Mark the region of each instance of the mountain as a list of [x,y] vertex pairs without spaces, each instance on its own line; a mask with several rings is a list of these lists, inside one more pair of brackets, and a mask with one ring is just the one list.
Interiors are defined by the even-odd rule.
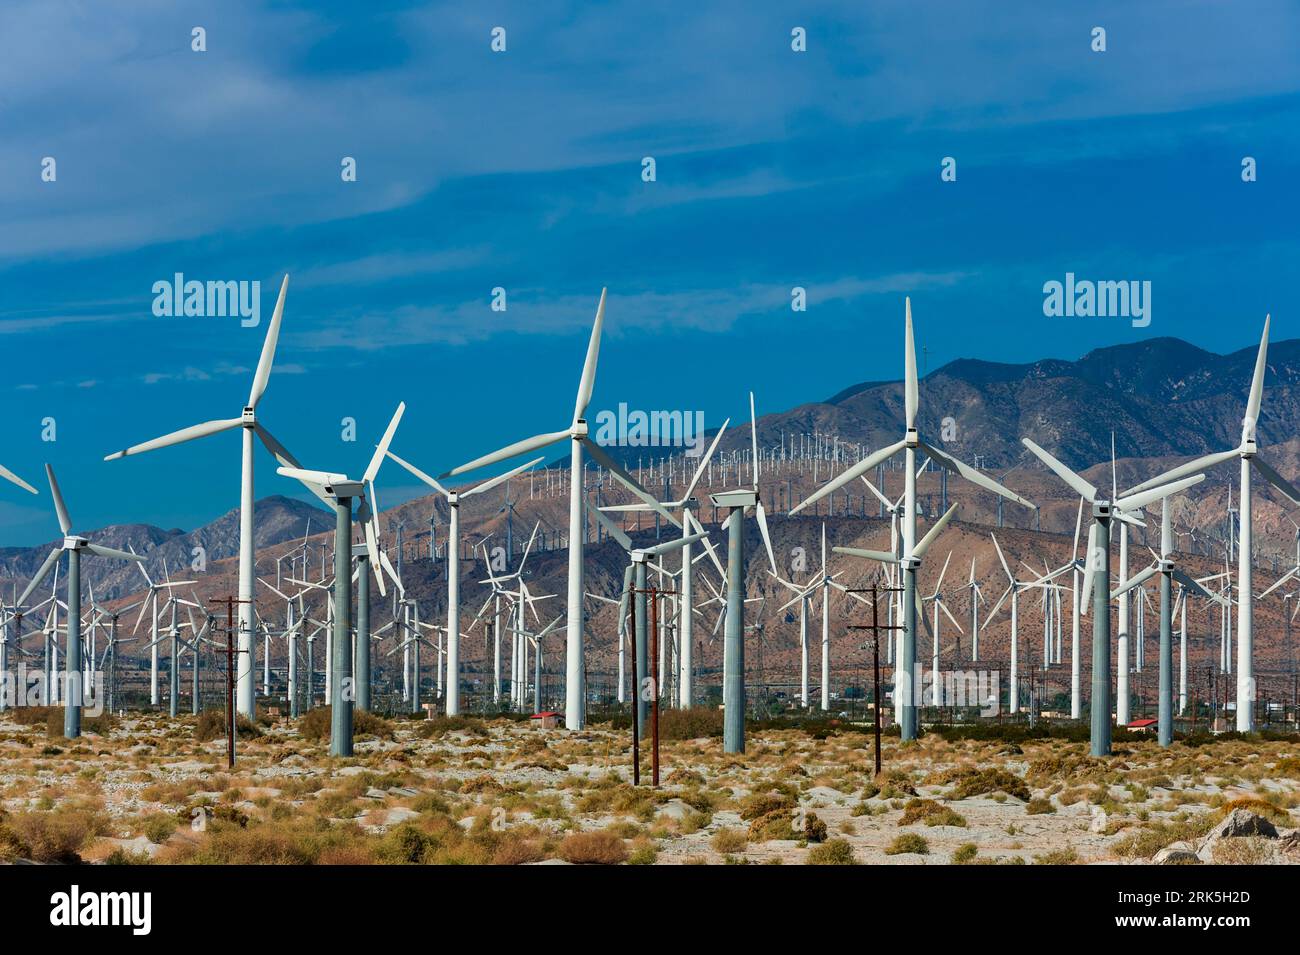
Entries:
[[[239,507],[188,533],[179,529],[166,530],[146,524],[111,525],[84,535],[95,542],[121,550],[132,549],[147,559],[144,566],[152,579],[160,581],[168,570],[173,579],[188,577],[192,564],[199,557],[194,548],[202,548],[207,562],[213,562],[237,556],[239,537]],[[322,509],[304,502],[277,495],[258,500],[255,505],[255,546],[261,549],[332,526],[335,517]],[[92,559],[82,562],[82,575],[100,601],[114,600],[138,591],[145,582],[138,570],[121,561]],[[0,578],[24,586],[59,540],[52,541],[34,547],[0,549]]]

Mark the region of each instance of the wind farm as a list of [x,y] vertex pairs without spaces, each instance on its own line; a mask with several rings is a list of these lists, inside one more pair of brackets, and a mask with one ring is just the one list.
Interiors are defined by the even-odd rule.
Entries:
[[[893,866],[863,905],[865,923],[1009,928],[1017,942],[1095,928],[1281,926],[1289,910],[1272,866],[1300,864],[1300,294],[1293,275],[1300,91],[1294,12],[1283,3],[1030,5],[630,5],[343,4],[256,0],[171,7],[13,2],[0,15],[5,140],[0,157],[0,341],[6,349],[0,478],[0,868],[13,912],[51,927],[133,928],[151,903],[160,936],[339,944],[337,928],[395,919],[495,926],[511,896],[472,884],[489,867],[616,866],[782,865]],[[680,881],[651,902],[580,876],[577,888],[533,892],[523,918],[549,926],[557,896],[633,922],[677,915]],[[429,890],[409,866],[457,866],[452,893]],[[1076,884],[1057,894],[1028,866],[1069,866]],[[744,921],[765,934],[776,913],[756,909]],[[922,867],[939,865],[956,885],[937,888]]]
[[[1208,839],[1213,820],[1255,814],[1282,835],[1251,847],[1254,861],[1288,862],[1298,673],[1292,635],[1295,525],[1272,516],[1263,534],[1244,527],[1260,511],[1294,514],[1291,484],[1269,464],[1255,514],[1243,504],[1216,518],[1206,471],[1229,452],[1172,464],[1168,454],[1068,464],[1026,435],[1019,458],[979,468],[960,459],[985,453],[920,437],[926,413],[910,299],[901,310],[901,381],[879,386],[901,398],[906,437],[876,448],[857,434],[789,431],[786,414],[760,419],[748,394],[749,428],[718,427],[696,450],[668,445],[655,455],[597,443],[584,431],[610,299],[600,293],[570,429],[516,443],[433,476],[398,453],[400,421],[422,411],[403,397],[358,476],[304,468],[271,438],[278,471],[335,512],[303,502],[302,518],[247,554],[254,530],[240,518],[226,555],[179,578],[165,560],[150,574],[148,542],[113,549],[74,528],[52,469],[46,475],[64,539],[28,574],[12,574],[5,618],[5,658],[43,675],[44,696],[6,694],[8,792],[27,789],[14,774],[37,721],[71,744],[88,732],[102,750],[59,751],[70,773],[147,733],[157,751],[134,761],[154,783],[110,805],[114,822],[77,849],[92,858],[245,862],[257,839],[221,858],[206,838],[162,823],[177,812],[208,813],[202,793],[236,791],[242,830],[327,815],[340,858],[391,861],[395,834],[426,830],[429,800],[466,820],[453,845],[414,862],[579,860],[599,842],[602,861],[881,861],[1100,862],[1222,861],[1245,845]],[[1251,441],[1270,392],[1267,320],[1246,381],[1228,381]],[[1242,650],[1240,556],[1246,546],[1253,573],[1274,583],[1249,596],[1258,639]],[[136,563],[136,576],[101,570],[83,601],[80,552]],[[285,304],[286,276],[249,405],[269,376]],[[385,481],[403,473],[429,491],[382,510]],[[1155,652],[1144,652],[1146,604],[1121,602],[1157,582]],[[510,835],[475,841],[475,819],[504,815]],[[572,616],[581,619],[578,679],[564,632]],[[1148,567],[1112,553],[1116,523],[1129,551],[1151,553]],[[243,617],[234,612],[245,570],[259,583]],[[345,782],[349,766],[390,784],[359,791]],[[242,675],[256,674],[251,718],[240,704]],[[566,459],[527,456],[569,438]],[[577,550],[582,598],[566,601]],[[1025,828],[1020,817],[1034,817],[1034,838],[999,837]],[[1244,771],[1247,751],[1277,772]],[[881,736],[881,770],[864,758]],[[518,809],[500,809],[505,795],[524,792]],[[512,534],[514,519],[533,523],[527,538]],[[918,817],[928,834],[907,839]]]

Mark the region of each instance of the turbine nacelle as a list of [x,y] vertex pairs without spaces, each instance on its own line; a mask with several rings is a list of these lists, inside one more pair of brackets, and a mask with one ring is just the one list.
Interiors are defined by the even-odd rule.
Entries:
[[245,406],[242,411],[241,416],[242,427],[254,427],[256,423],[255,409],[251,406]]
[[747,489],[739,489],[711,494],[710,499],[714,506],[728,509],[751,507],[756,505],[758,496],[756,491]]
[[62,547],[63,550],[79,550],[84,548],[90,543],[87,538],[76,535],[69,535],[64,537]]

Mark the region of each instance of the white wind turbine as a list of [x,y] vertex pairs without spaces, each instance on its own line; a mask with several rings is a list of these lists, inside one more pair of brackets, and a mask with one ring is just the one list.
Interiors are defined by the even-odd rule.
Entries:
[[[567,598],[566,607],[580,609],[584,591],[583,580],[584,477],[583,460],[584,449],[605,469],[648,504],[655,500],[589,437],[585,416],[594,388],[606,297],[604,288],[601,294],[580,380],[572,421],[565,430],[533,436],[459,466],[439,476],[443,479],[479,469],[503,460],[537,450],[568,439],[571,453]],[[567,614],[566,641],[565,723],[568,729],[577,730],[585,727],[584,650],[584,615],[576,610]],[[677,521],[665,512],[665,516],[676,526]]]
[[[1089,596],[1095,593],[1094,602],[1090,751],[1093,756],[1111,755],[1110,671],[1111,667],[1110,611],[1110,531],[1112,518],[1142,527],[1139,516],[1143,507],[1202,481],[1204,474],[1184,479],[1120,497],[1115,489],[1115,473],[1112,465],[1112,499],[1101,498],[1099,490],[1028,438],[1022,438],[1022,443],[1076,493],[1092,504],[1093,522],[1090,526],[1081,600],[1081,613],[1086,612]],[[1097,576],[1102,576],[1100,585],[1093,581]]]
[[82,552],[86,551],[97,556],[141,562],[142,557],[91,542],[86,538],[72,533],[72,523],[52,468],[46,463],[45,468],[58,521],[64,537],[62,543],[51,551],[15,604],[23,606],[31,593],[52,570],[64,551],[68,557],[67,592],[67,638],[65,660],[66,691],[64,721],[64,736],[70,739],[81,735],[81,711],[83,700],[81,651],[81,609],[80,564]]
[[[685,543],[682,548],[680,579],[681,604],[686,610],[682,613],[679,634],[680,651],[679,658],[679,706],[689,709],[693,700],[693,613],[693,559],[691,543]],[[720,426],[708,450],[703,456],[680,500],[659,502],[657,508],[642,502],[602,507],[605,512],[680,510],[682,537],[688,537],[693,533],[703,533],[703,528],[695,516],[693,508],[699,503],[692,493],[708,467],[713,454],[729,424],[729,417]],[[706,540],[706,547],[710,547],[710,555],[722,574],[720,563]]]
[[1125,492],[1131,494],[1190,474],[1200,474],[1218,464],[1238,457],[1240,464],[1240,505],[1236,554],[1238,559],[1237,652],[1236,708],[1236,730],[1249,733],[1254,727],[1255,686],[1253,664],[1252,511],[1251,467],[1293,503],[1300,506],[1300,492],[1259,456],[1257,432],[1266,366],[1270,318],[1266,316],[1245,413],[1242,423],[1241,440],[1237,447],[1203,456],[1172,469]]
[[1119,589],[1110,595],[1115,600],[1123,591],[1139,588],[1148,580],[1158,574],[1160,578],[1160,633],[1158,717],[1157,721],[1159,746],[1170,746],[1173,738],[1172,641],[1172,620],[1174,609],[1172,582],[1177,579],[1185,593],[1191,593],[1226,605],[1226,600],[1211,593],[1175,564],[1170,502],[1167,496],[1162,503],[1160,554],[1152,553],[1154,560],[1151,565],[1120,585]]
[[[832,549],[836,553],[861,557],[902,568],[914,594],[916,575],[926,553],[954,515],[959,505],[955,502],[929,529],[922,539],[913,546],[904,545],[902,554],[868,549],[836,546]],[[916,654],[914,631],[905,631],[902,657],[895,668],[895,708],[899,714],[897,721],[904,735],[911,728],[910,738],[914,738],[917,727],[917,702],[914,690],[917,683],[915,666]],[[910,616],[905,603],[905,620]],[[913,602],[911,614],[916,610]]]
[[[299,467],[298,462],[258,420],[255,411],[267,388],[280,329],[288,279],[286,274],[269,324],[247,402],[238,418],[214,420],[188,427],[107,455],[104,460],[109,461],[200,438],[237,428],[242,429],[239,561],[238,568],[238,597],[242,602],[238,606],[238,671],[237,682],[238,712],[251,719],[255,717],[256,687],[255,683],[254,612],[253,608],[255,571],[254,512],[254,434],[282,466]],[[328,505],[333,506],[333,502],[312,489]]]
[[933,626],[923,616],[923,621],[932,638],[932,705],[938,707],[942,705],[942,697],[943,681],[940,677],[941,625],[940,610],[956,626],[959,632],[964,632],[955,618],[948,609],[943,599],[942,585],[951,557],[951,550],[944,563],[932,594],[921,598],[922,605],[927,601],[933,602]]
[[445,706],[447,716],[460,715],[460,635],[459,618],[460,614],[459,565],[459,503],[462,498],[485,492],[539,463],[543,458],[539,457],[464,491],[449,490],[428,474],[389,450],[386,454],[410,473],[443,496],[449,507],[447,582],[448,586],[447,653],[448,680]]
[[968,581],[964,588],[970,592],[970,621],[972,629],[971,636],[971,662],[979,662],[979,605],[984,599],[981,588],[976,578],[975,569],[975,558],[971,557],[970,572]]
[[[916,486],[916,455],[919,448],[941,465],[980,487],[1030,508],[1034,505],[976,469],[957,460],[922,439],[915,423],[919,405],[919,390],[910,302],[910,297],[905,300],[905,434],[902,440],[872,453],[834,478],[792,510],[793,514],[867,472],[900,451],[905,453],[905,492],[902,548],[905,555],[915,556],[917,507]],[[904,741],[914,739],[917,733],[915,700],[910,699],[915,663],[916,627],[916,565],[910,560],[900,565],[903,571],[903,634],[904,658],[898,662],[907,699],[902,708],[901,737]]]
[[146,612],[151,612],[152,619],[150,637],[150,704],[157,706],[160,700],[159,689],[159,614],[158,599],[159,591],[194,583],[190,581],[170,581],[164,559],[164,581],[159,583],[154,582],[141,562],[136,565],[146,582],[148,590],[145,599],[141,602],[140,611],[132,631],[132,637],[136,636]]
[[[329,681],[331,706],[331,732],[330,755],[335,756],[351,756],[352,750],[354,696],[345,692],[344,682],[352,677],[352,528],[354,499],[361,498],[357,518],[363,525],[366,540],[365,553],[379,555],[379,562],[368,565],[379,579],[387,568],[384,557],[377,547],[376,517],[365,493],[367,485],[371,486],[405,410],[404,402],[400,402],[359,481],[341,473],[305,469],[295,466],[281,466],[276,473],[298,480],[319,496],[332,500],[336,518],[334,549],[333,612],[333,632],[330,647]],[[369,588],[369,580],[361,579],[360,586]]]

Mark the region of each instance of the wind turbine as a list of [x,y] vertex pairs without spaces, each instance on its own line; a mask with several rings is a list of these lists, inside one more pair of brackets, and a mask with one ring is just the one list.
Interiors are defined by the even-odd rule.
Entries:
[[1124,583],[1110,597],[1115,600],[1122,591],[1138,588],[1153,576],[1159,574],[1160,598],[1159,692],[1158,703],[1158,740],[1161,747],[1168,747],[1173,740],[1172,622],[1173,608],[1172,581],[1177,579],[1186,593],[1194,593],[1207,599],[1223,602],[1223,598],[1209,592],[1182,569],[1175,566],[1170,501],[1168,495],[1162,502],[1160,552],[1152,564]]
[[[726,609],[724,641],[724,753],[744,753],[745,665],[743,636],[744,632],[744,548],[743,515],[745,508],[754,507],[756,521],[769,561],[769,568],[774,575],[777,569],[759,489],[759,451],[757,439],[754,397],[750,391],[751,431],[751,466],[752,488],[742,488],[710,494],[714,508],[727,508],[728,556],[726,571]],[[739,479],[740,469],[738,460],[736,472]]]
[[[794,508],[790,513],[795,513],[867,472],[900,451],[905,453],[905,493],[902,548],[905,555],[915,558],[917,506],[916,485],[916,455],[919,448],[942,466],[957,473],[967,481],[1032,509],[1033,504],[979,471],[938,450],[935,446],[923,440],[916,426],[916,418],[919,407],[919,389],[910,302],[910,297],[905,300],[905,434],[902,440],[872,453],[837,476]],[[901,739],[907,741],[916,738],[916,706],[911,697],[915,664],[916,626],[916,586],[915,567],[910,559],[901,565],[903,572],[903,642],[906,652],[898,667],[902,672],[905,702],[902,708]]]
[[15,604],[23,605],[32,592],[52,570],[62,554],[66,551],[68,560],[67,587],[67,636],[65,659],[65,691],[64,737],[71,739],[81,736],[81,709],[83,698],[81,652],[81,617],[80,564],[82,552],[86,551],[97,556],[140,562],[144,559],[134,554],[99,545],[72,533],[72,523],[52,468],[47,462],[45,468],[58,521],[64,537],[62,544],[51,551]]
[[[1080,607],[1086,607],[1089,595],[1093,593],[1094,611],[1090,746],[1092,756],[1111,755],[1110,673],[1110,614],[1109,610],[1110,530],[1112,518],[1129,523],[1142,524],[1137,516],[1143,507],[1204,480],[1203,474],[1151,488],[1121,497],[1115,491],[1114,469],[1112,468],[1112,499],[1101,498],[1096,488],[1028,438],[1022,438],[1022,443],[1076,493],[1092,504],[1093,522],[1090,527]],[[1094,579],[1099,573],[1103,579],[1096,585]]]
[[[356,481],[343,474],[283,466],[277,469],[278,474],[297,479],[315,493],[333,499],[336,515],[334,559],[332,660],[330,677],[331,697],[331,735],[330,754],[334,756],[350,756],[352,752],[353,695],[345,685],[351,678],[351,649],[352,551],[351,532],[353,500],[359,496],[361,500],[360,518],[364,525],[368,552],[379,552],[375,542],[375,515],[371,512],[364,492],[366,485],[372,483],[405,410],[405,404],[400,402],[361,479]],[[371,566],[376,576],[382,572],[378,566]],[[359,586],[369,587],[369,580],[362,579]]]
[[[682,548],[680,580],[681,602],[685,610],[681,615],[681,624],[679,633],[681,650],[679,660],[679,705],[684,708],[690,708],[694,697],[693,680],[694,663],[692,658],[693,648],[693,558],[691,544],[686,542]],[[675,501],[662,501],[657,508],[643,502],[602,507],[605,512],[643,511],[664,509],[681,512],[682,537],[687,537],[694,533],[703,533],[703,527],[696,518],[693,509],[699,502],[692,494],[709,465],[713,455],[731,420],[727,418],[720,427],[708,450],[703,456],[681,498]],[[717,558],[712,552],[711,546],[706,543],[715,562]]]
[[386,454],[410,473],[443,496],[447,502],[449,510],[448,537],[449,545],[447,569],[448,578],[447,658],[448,680],[445,706],[447,716],[460,715],[460,605],[458,544],[459,540],[459,499],[485,492],[539,463],[544,457],[537,457],[513,469],[464,491],[449,490],[428,474],[389,450]]
[[979,662],[979,603],[985,600],[975,574],[975,558],[972,556],[968,583],[962,588],[970,591],[970,621],[972,629],[971,636],[971,662]]
[[[580,608],[583,597],[584,481],[583,453],[585,449],[600,464],[645,501],[652,502],[653,498],[594,442],[588,436],[588,426],[585,416],[594,387],[607,290],[602,290],[579,384],[572,422],[566,430],[533,436],[471,461],[439,476],[443,479],[475,470],[515,456],[528,453],[568,439],[571,451],[567,607]],[[584,655],[584,615],[576,610],[567,615],[566,648],[565,722],[568,729],[579,730],[585,726]]]
[[964,632],[958,622],[945,605],[942,594],[942,585],[951,557],[951,550],[944,563],[932,594],[921,598],[922,606],[926,600],[933,602],[933,626],[926,625],[932,638],[932,705],[938,707],[942,705],[942,695],[943,681],[940,677],[941,625],[940,610],[956,626],[959,632]]
[[[238,668],[237,681],[238,712],[251,719],[255,717],[255,651],[253,639],[254,619],[255,544],[254,535],[254,434],[281,465],[298,469],[299,463],[258,420],[255,411],[267,388],[279,334],[288,281],[286,274],[269,324],[247,402],[238,418],[214,420],[188,427],[107,455],[104,460],[109,461],[200,438],[237,428],[242,429],[240,520],[238,579]],[[320,497],[328,505],[334,504],[328,498]]]
[[1253,664],[1252,517],[1251,467],[1293,503],[1300,506],[1300,493],[1259,455],[1257,430],[1265,374],[1270,318],[1266,316],[1242,427],[1241,440],[1237,447],[1197,458],[1136,486],[1126,493],[1133,493],[1190,474],[1199,474],[1234,457],[1239,459],[1240,481],[1237,557],[1238,561],[1237,649],[1236,730],[1249,733],[1254,727],[1255,686]]
[[635,680],[634,704],[637,709],[637,721],[643,725],[648,713],[648,700],[660,698],[659,686],[653,686],[653,694],[647,699],[645,691],[649,677],[648,638],[646,604],[646,564],[649,559],[681,549],[698,540],[707,539],[704,532],[669,540],[644,548],[638,548],[618,524],[597,508],[592,513],[613,539],[629,553],[634,569],[634,598],[635,630],[634,664]]

